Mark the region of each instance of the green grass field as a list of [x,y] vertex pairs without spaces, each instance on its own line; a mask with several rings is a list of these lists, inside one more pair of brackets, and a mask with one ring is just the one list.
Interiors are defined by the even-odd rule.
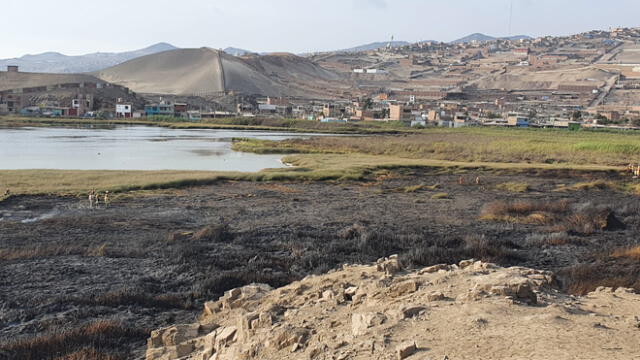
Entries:
[[354,137],[327,137],[307,139],[296,139],[279,142],[255,140],[238,141],[234,145],[235,150],[262,153],[303,153],[364,154],[383,156],[392,156],[410,159],[427,159],[466,162],[524,163],[529,164],[563,164],[570,167],[575,165],[606,166],[625,166],[630,163],[640,163],[640,134],[633,132],[575,131],[544,129],[465,128],[459,129],[426,129],[415,133],[394,136]]
[[[406,134],[347,137],[322,137],[288,140],[282,142],[239,139],[232,145],[236,151],[288,154],[284,161],[295,166],[283,169],[270,169],[254,173],[190,171],[76,171],[54,170],[18,170],[0,171],[0,195],[8,188],[15,194],[84,194],[93,189],[120,192],[154,189],[172,189],[213,183],[223,180],[269,181],[282,180],[320,181],[325,180],[359,180],[375,170],[403,167],[475,168],[519,171],[527,169],[569,169],[579,171],[622,171],[627,164],[640,162],[640,136],[632,132],[583,131],[484,128],[463,128],[459,129],[435,129],[413,130]],[[15,121],[23,121],[22,125],[29,125],[31,121],[42,126],[49,124],[41,119],[27,119],[12,118],[0,120],[0,125],[19,126]],[[77,120],[55,119],[48,125],[77,124]],[[252,130],[251,125],[216,124],[207,124],[212,127],[229,126]],[[203,124],[179,123],[166,123],[172,126],[203,126]],[[165,125],[152,122],[134,122],[143,125]],[[511,191],[525,191],[522,189],[505,189]],[[115,124],[129,122],[109,122]],[[238,120],[226,120],[231,123]]]
[[295,166],[281,169],[268,169],[254,173],[191,171],[88,171],[66,170],[8,170],[0,171],[0,194],[9,188],[13,194],[50,194],[83,195],[94,189],[101,191],[108,190],[116,193],[143,190],[176,189],[199,185],[208,185],[227,180],[250,181],[328,181],[363,180],[369,174],[381,169],[390,169],[424,167],[442,168],[451,171],[458,169],[475,169],[517,171],[532,169],[551,170],[570,169],[578,171],[615,171],[617,167],[585,165],[511,163],[475,162],[460,162],[432,159],[410,159],[391,156],[382,156],[362,154],[303,154],[286,156],[283,161]]

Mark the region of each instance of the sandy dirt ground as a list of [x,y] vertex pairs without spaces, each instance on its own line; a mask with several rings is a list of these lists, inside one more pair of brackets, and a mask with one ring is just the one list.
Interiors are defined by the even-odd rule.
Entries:
[[637,339],[640,323],[637,311],[640,304],[640,295],[626,289],[601,288],[582,297],[565,295],[553,289],[553,273],[520,267],[500,268],[492,264],[465,260],[453,265],[442,264],[405,273],[397,259],[382,259],[375,266],[349,266],[322,276],[311,276],[285,287],[271,291],[265,287],[248,286],[229,292],[218,301],[207,303],[199,323],[174,326],[154,331],[150,339],[147,354],[147,360],[208,359],[213,355],[215,359],[313,359],[318,360],[341,359],[571,359],[633,359],[640,351]]

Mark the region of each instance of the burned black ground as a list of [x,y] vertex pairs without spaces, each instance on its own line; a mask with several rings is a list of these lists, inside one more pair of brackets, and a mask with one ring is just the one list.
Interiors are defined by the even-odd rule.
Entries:
[[[85,199],[50,196],[19,196],[0,202],[0,358],[11,358],[14,342],[69,331],[100,320],[116,321],[129,328],[145,331],[175,323],[192,322],[202,309],[202,303],[220,296],[223,291],[252,282],[265,282],[277,287],[312,273],[323,273],[344,263],[370,262],[387,255],[400,254],[404,262],[418,266],[477,258],[505,265],[519,265],[559,272],[559,286],[579,292],[601,285],[638,286],[638,263],[609,257],[613,250],[639,244],[640,208],[637,196],[607,188],[582,191],[555,191],[562,186],[597,179],[621,181],[619,174],[540,171],[514,173],[465,170],[406,169],[373,174],[364,182],[263,183],[251,182],[221,182],[216,185],[156,194],[135,193],[116,199],[109,208],[89,209]],[[561,218],[554,224],[480,220],[483,210],[494,201],[567,202],[565,217],[589,209],[610,209],[618,224],[589,233],[561,232],[553,226],[566,225]],[[139,336],[123,342],[116,356],[124,349],[139,357],[144,353],[144,339]],[[528,183],[530,191],[512,193],[497,185],[507,183]],[[83,350],[69,347],[68,353]]]

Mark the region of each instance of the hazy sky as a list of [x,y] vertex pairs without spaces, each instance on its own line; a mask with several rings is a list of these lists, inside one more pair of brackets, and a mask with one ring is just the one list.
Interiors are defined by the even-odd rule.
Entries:
[[[304,52],[345,48],[375,41],[387,41],[393,34],[396,39],[409,41],[430,40],[449,41],[476,32],[497,36],[509,36],[509,12],[511,0],[107,0],[1,0],[0,5],[0,59],[55,50],[70,55],[101,51],[120,51],[137,49],[159,42],[168,42],[179,47],[198,47],[207,46],[217,48],[232,46],[255,51],[275,51]],[[622,26],[632,27],[640,25],[640,0],[513,0],[511,35],[565,35],[591,30]]]

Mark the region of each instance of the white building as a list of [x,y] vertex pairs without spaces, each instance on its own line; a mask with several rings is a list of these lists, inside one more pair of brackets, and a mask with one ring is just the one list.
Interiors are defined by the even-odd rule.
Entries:
[[386,70],[378,69],[366,69],[366,73],[369,74],[387,74],[388,72]]
[[131,103],[119,103],[117,104],[116,105],[116,109],[115,114],[116,118],[132,118],[133,116],[133,107]]

